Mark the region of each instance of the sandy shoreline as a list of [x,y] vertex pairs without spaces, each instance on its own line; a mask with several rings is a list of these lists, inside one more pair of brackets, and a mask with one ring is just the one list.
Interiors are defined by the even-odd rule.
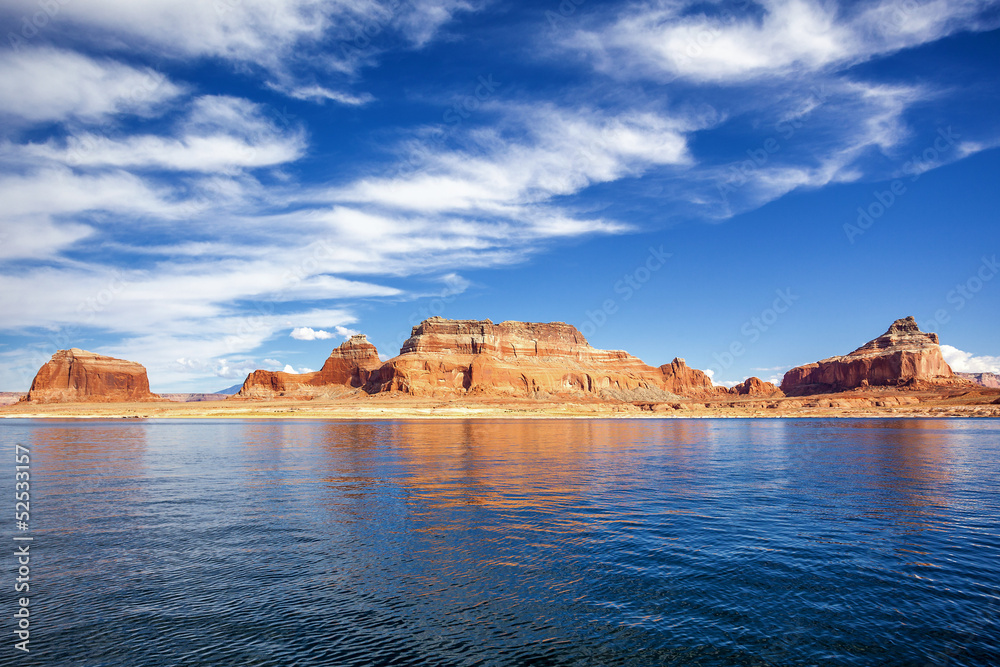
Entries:
[[81,403],[47,404],[21,403],[0,407],[0,418],[61,419],[278,419],[345,420],[440,419],[549,419],[553,418],[582,419],[632,418],[643,419],[688,418],[928,418],[950,417],[963,418],[1000,418],[1000,404],[993,404],[994,396],[987,395],[936,397],[906,396],[915,404],[840,407],[828,404],[849,401],[837,395],[790,399],[703,402],[688,400],[670,404],[647,404],[543,401],[530,399],[442,400],[395,397],[391,398],[355,397],[336,399],[257,401],[235,400],[183,403],[165,401],[133,403]]

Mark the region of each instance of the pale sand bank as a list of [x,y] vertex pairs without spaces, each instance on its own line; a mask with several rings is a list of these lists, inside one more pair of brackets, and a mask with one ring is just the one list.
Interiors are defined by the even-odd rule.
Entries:
[[627,404],[555,402],[526,399],[459,400],[455,401],[396,397],[390,398],[352,397],[337,399],[258,401],[234,400],[186,403],[169,402],[36,404],[24,403],[0,407],[0,418],[65,419],[127,419],[131,418],[178,419],[319,419],[342,420],[511,418],[789,418],[798,417],[853,418],[1000,417],[1000,406],[987,401],[982,397],[928,397],[916,405],[831,407],[827,396],[805,399],[752,400],[720,403],[688,401],[656,406]]

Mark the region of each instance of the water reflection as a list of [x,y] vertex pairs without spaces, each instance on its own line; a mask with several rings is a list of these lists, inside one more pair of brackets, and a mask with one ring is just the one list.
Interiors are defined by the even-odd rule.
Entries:
[[30,441],[38,484],[39,580],[45,584],[38,610],[49,635],[38,656],[45,664],[172,665],[177,664],[602,664],[923,664],[943,654],[959,664],[995,657],[996,619],[981,611],[994,605],[1000,558],[1000,429],[970,422],[795,420],[516,420],[379,422],[7,423],[0,432],[5,444]]

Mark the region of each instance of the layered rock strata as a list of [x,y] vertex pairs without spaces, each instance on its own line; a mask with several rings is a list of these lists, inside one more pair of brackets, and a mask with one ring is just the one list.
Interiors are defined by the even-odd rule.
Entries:
[[509,321],[496,324],[489,320],[450,320],[431,318],[414,327],[399,356],[388,361],[374,374],[365,389],[368,393],[399,392],[417,396],[446,396],[460,394],[487,396],[539,396],[573,394],[587,394],[627,400],[636,395],[646,393],[670,394],[661,371],[622,351],[607,351],[593,348],[574,326],[560,322],[538,323]]
[[269,371],[252,372],[238,395],[243,398],[305,397],[358,388],[369,394],[401,393],[412,396],[437,397],[474,396],[518,396],[523,397],[572,396],[621,401],[670,399],[677,396],[710,397],[727,390],[713,386],[707,374],[687,366],[682,358],[656,368],[623,351],[594,349],[574,326],[562,322],[540,323],[509,321],[496,324],[489,320],[449,320],[433,317],[414,327],[398,356],[383,363],[378,361],[376,349],[359,336],[334,351],[322,372],[301,376]]
[[780,387],[787,396],[798,396],[834,392],[867,387],[890,387],[958,384],[966,381],[956,377],[942,356],[937,334],[921,332],[912,316],[894,322],[885,333],[847,355],[833,357],[792,369],[785,374]]
[[237,395],[242,398],[267,399],[282,397],[310,398],[342,395],[365,386],[374,371],[382,365],[375,346],[368,342],[365,335],[354,335],[332,352],[320,370],[312,373],[296,374],[278,371],[258,370],[249,375]]

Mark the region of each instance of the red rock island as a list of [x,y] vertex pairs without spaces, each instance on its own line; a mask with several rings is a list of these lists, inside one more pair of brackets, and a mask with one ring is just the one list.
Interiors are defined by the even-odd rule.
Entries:
[[792,369],[785,374],[780,387],[786,395],[797,396],[837,392],[871,386],[912,387],[961,384],[968,382],[957,377],[941,355],[937,333],[922,333],[912,316],[895,321],[885,333],[847,355],[833,357]]
[[[656,368],[625,352],[594,349],[574,326],[562,322],[540,323],[508,321],[495,324],[490,320],[448,320],[435,316],[414,327],[398,356],[381,363],[374,347],[362,336],[355,336],[335,350],[319,373],[300,375],[258,370],[249,375],[238,396],[251,399],[331,397],[354,393],[380,394],[393,393],[425,397],[493,396],[546,397],[591,397],[608,400],[665,400],[678,396],[707,397],[728,391],[714,385],[704,372],[688,367],[682,358]],[[775,386],[763,383],[767,392],[778,392]]]
[[73,348],[56,352],[49,361],[41,367],[34,379],[25,401],[40,403],[83,402],[127,402],[160,400],[159,396],[150,392],[147,371],[142,365]]

